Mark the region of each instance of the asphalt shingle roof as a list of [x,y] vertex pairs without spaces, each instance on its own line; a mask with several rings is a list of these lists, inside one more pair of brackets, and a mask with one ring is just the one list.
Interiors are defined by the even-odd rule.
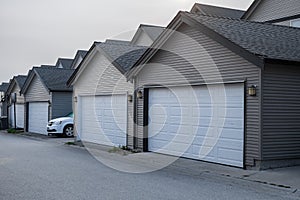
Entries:
[[244,15],[245,11],[235,9],[220,7],[210,5],[200,4],[196,3],[193,8],[195,7],[200,8],[203,13],[201,14],[209,15],[213,16],[226,17],[234,19],[239,19]]
[[0,91],[2,92],[6,92],[9,86],[9,83],[2,83],[0,86]]
[[45,66],[41,67],[35,67],[34,69],[35,71],[39,76],[42,80],[43,82],[50,91],[72,91],[72,88],[67,87],[66,83],[71,76],[74,71],[73,69],[64,69],[54,68],[50,66],[49,67]]
[[146,51],[147,47],[137,46],[132,45],[125,43],[120,42],[98,43],[99,42],[95,43],[97,47],[101,48],[109,57],[121,67],[124,73],[131,69],[131,68],[135,63],[143,54]]
[[290,61],[300,61],[300,28],[295,28],[270,24],[269,23],[253,22],[242,20],[209,16],[205,15],[201,15],[184,12],[187,16],[195,20],[201,24],[214,31],[230,41],[248,51],[253,54],[257,55],[264,58],[283,60]]
[[110,44],[121,44],[130,45],[130,41],[126,41],[118,40],[107,39],[105,42],[105,43]]

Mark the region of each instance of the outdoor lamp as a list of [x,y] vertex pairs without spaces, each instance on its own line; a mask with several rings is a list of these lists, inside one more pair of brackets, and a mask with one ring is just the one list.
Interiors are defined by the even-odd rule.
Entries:
[[143,94],[141,90],[137,92],[137,97],[138,99],[142,99],[143,98]]
[[255,85],[251,85],[253,86],[248,87],[248,95],[251,96],[256,96],[256,90],[257,86]]
[[133,95],[129,94],[128,97],[128,101],[131,102],[133,101]]

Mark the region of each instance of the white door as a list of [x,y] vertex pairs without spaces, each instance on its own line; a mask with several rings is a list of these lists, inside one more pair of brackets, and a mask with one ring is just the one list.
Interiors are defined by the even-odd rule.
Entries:
[[28,116],[28,131],[34,133],[42,134],[47,135],[47,130],[48,116],[48,112],[49,106],[48,102],[31,102],[33,103],[29,103]]
[[244,84],[229,84],[227,85],[215,85],[207,86],[183,87],[163,88],[149,89],[149,117],[148,140],[148,149],[150,151],[201,160],[235,166],[243,167],[244,129]]
[[126,146],[127,114],[127,100],[126,95],[114,95],[112,96],[102,96],[82,97],[80,98],[79,125],[79,134],[82,141],[84,141],[107,145],[112,146]]

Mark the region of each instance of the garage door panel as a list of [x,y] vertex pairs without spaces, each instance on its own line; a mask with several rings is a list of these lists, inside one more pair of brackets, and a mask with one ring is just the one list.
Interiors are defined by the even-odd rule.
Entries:
[[46,126],[47,128],[48,118],[49,106],[48,102],[31,102],[33,103],[29,103],[28,116],[28,131],[34,133],[42,134],[46,135],[48,134],[47,131]]
[[[193,87],[193,91],[185,87],[175,87],[170,89],[162,88],[149,89],[149,134],[148,147],[150,151],[165,153],[173,155],[180,156],[242,167],[243,163],[244,129],[244,84],[231,84],[225,86],[225,91],[223,85],[215,85],[207,87]],[[190,99],[195,96],[198,98],[194,100]],[[225,96],[221,96],[225,92]]]
[[126,111],[127,102],[126,95],[115,95],[113,96],[99,96],[85,97],[81,97],[81,106],[82,110],[80,123],[81,131],[80,135],[82,140],[111,146],[126,145],[126,138],[127,116]]

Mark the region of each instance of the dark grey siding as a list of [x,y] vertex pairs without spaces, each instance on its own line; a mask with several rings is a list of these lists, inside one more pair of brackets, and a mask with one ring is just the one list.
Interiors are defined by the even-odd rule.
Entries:
[[263,113],[262,111],[263,121],[262,154],[263,160],[287,159],[294,158],[300,158],[300,71],[299,66],[295,67],[268,65],[263,76],[263,87],[264,91],[263,96]]
[[263,0],[252,14],[248,19],[248,20],[255,21],[261,21],[259,22],[273,20],[296,15],[300,13],[300,1],[298,0]]
[[72,112],[72,92],[53,92],[52,95],[52,104],[51,102],[52,114],[51,119],[57,118],[60,117],[65,116],[71,112]]
[[[200,84],[205,82],[236,81],[246,80],[246,86],[258,85],[257,97],[246,97],[246,115],[245,124],[246,130],[245,143],[246,165],[251,166],[255,164],[255,160],[260,158],[260,96],[260,69],[208,37],[195,29],[184,25],[178,30],[188,37],[174,36],[170,38],[163,48],[170,51],[159,51],[149,62],[154,64],[148,65],[143,68],[135,79],[135,88],[141,88],[146,85],[157,84],[165,84],[180,85],[187,80],[191,82]],[[143,123],[143,102],[139,100],[136,106],[138,111],[137,116],[137,124],[135,127],[136,135],[138,138],[137,143],[142,149],[144,132]],[[177,56],[169,52],[171,51],[176,52]],[[217,78],[220,73],[221,79]],[[218,69],[216,72],[215,65]]]
[[[135,148],[139,150],[143,150],[144,148],[143,140],[144,136],[144,125],[145,127],[144,120],[144,115],[143,113],[144,109],[143,105],[144,103],[143,99],[137,99],[137,98],[135,99],[136,103],[135,107],[136,111],[135,122],[134,126],[135,136]],[[137,90],[139,90],[143,92],[144,94],[143,88],[141,88]]]

